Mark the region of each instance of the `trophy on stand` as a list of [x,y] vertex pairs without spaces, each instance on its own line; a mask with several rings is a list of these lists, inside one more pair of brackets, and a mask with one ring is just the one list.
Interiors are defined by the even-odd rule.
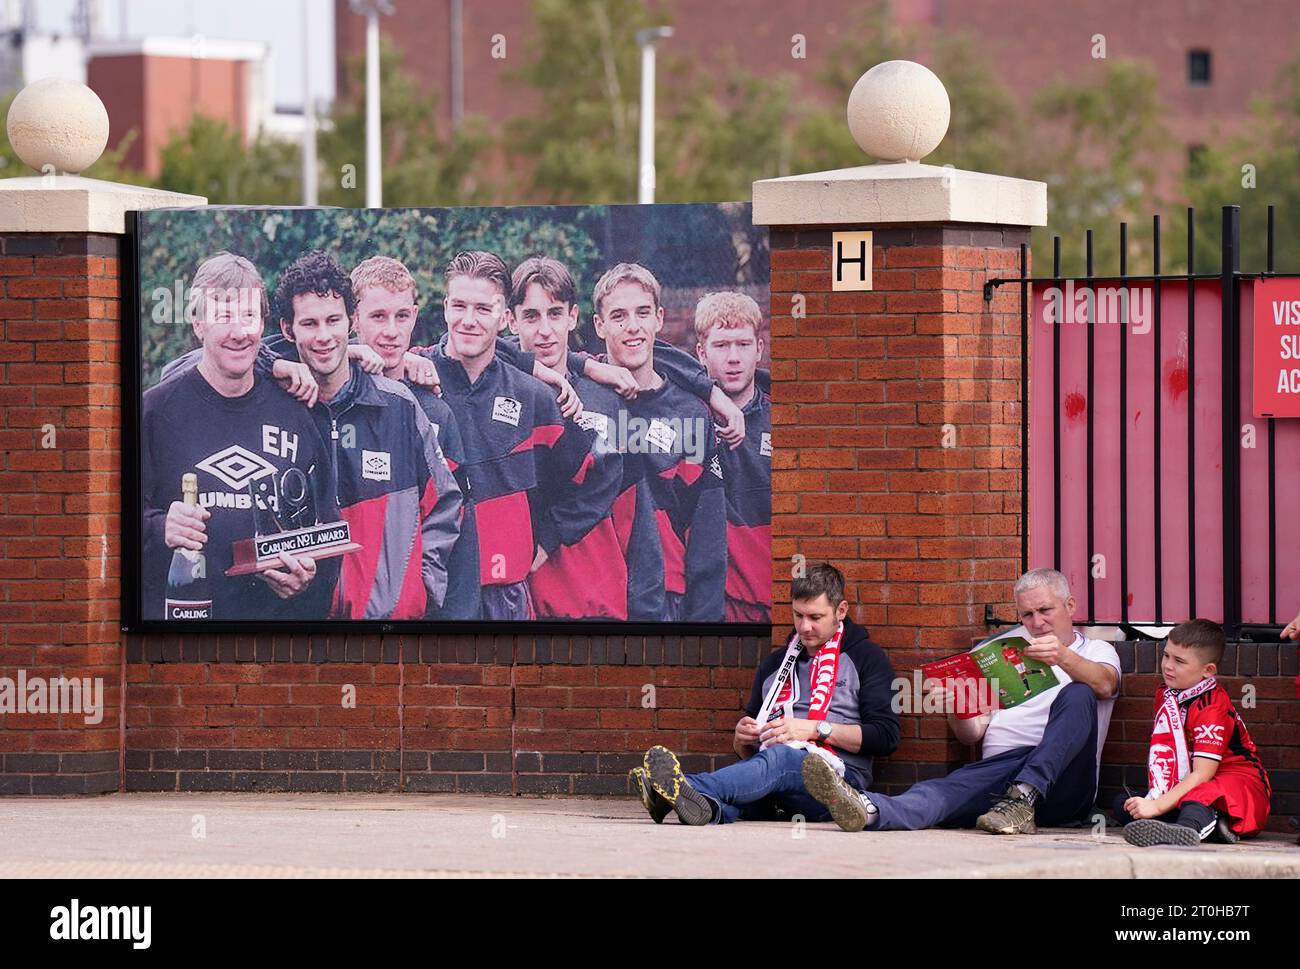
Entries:
[[342,520],[323,523],[319,521],[307,472],[294,466],[282,472],[264,475],[249,482],[248,487],[254,513],[255,530],[252,538],[236,540],[232,546],[232,566],[225,571],[226,576],[245,575],[282,567],[279,552],[308,556],[315,560],[342,555],[363,547],[351,540],[349,523]]

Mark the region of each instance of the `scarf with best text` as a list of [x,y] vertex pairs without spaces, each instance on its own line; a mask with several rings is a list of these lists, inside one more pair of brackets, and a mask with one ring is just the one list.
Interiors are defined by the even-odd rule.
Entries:
[[[837,677],[844,626],[840,622],[834,635],[813,654],[809,671],[810,691],[808,719],[816,721],[825,719],[830,709]],[[768,690],[756,721],[761,727],[771,720],[780,717],[792,718],[794,702],[798,699],[799,682],[794,672],[800,654],[804,649],[797,632],[791,638],[775,677]],[[828,744],[815,741],[786,741],[787,745],[808,750],[822,757],[843,777],[845,764]]]

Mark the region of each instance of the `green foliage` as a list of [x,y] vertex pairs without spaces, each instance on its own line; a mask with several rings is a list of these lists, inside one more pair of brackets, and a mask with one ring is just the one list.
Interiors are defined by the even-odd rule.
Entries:
[[160,152],[161,165],[158,183],[170,190],[203,196],[212,204],[275,204],[300,197],[301,187],[299,146],[261,136],[246,147],[240,134],[225,123],[197,115],[185,130],[174,135]]
[[[1207,145],[1195,172],[1188,170],[1184,183],[1185,194],[1196,210],[1196,271],[1211,272],[1220,269],[1221,205],[1241,205],[1241,269],[1256,272],[1267,267],[1266,235],[1267,205],[1276,205],[1275,268],[1279,271],[1296,271],[1300,266],[1300,183],[1295,176],[1300,169],[1300,54],[1281,70],[1269,97],[1261,98],[1251,108],[1250,120],[1240,135],[1216,144]],[[1180,210],[1176,224],[1179,231],[1185,233],[1186,219]],[[1184,250],[1181,234],[1175,250]]]
[[[507,133],[508,152],[527,160],[528,176],[520,188],[526,201],[581,202],[628,202],[636,200],[640,60],[634,37],[635,30],[667,23],[666,18],[655,16],[641,0],[535,0],[532,11],[536,30],[524,66],[511,76],[539,102],[536,109],[510,123]],[[672,68],[660,60],[660,76],[671,76]]]
[[175,307],[183,307],[197,265],[223,248],[244,255],[257,266],[270,291],[286,266],[306,250],[323,249],[347,271],[371,255],[382,254],[401,259],[416,280],[421,310],[414,337],[416,344],[435,342],[445,330],[442,314],[443,268],[460,249],[485,248],[498,254],[511,266],[534,254],[547,254],[564,262],[575,276],[584,326],[591,317],[590,294],[599,276],[614,262],[633,258],[651,267],[667,290],[683,290],[680,302],[693,304],[696,290],[765,280],[769,265],[763,232],[752,227],[747,206],[722,205],[682,207],[605,206],[423,209],[195,209],[141,214],[140,225],[144,386],[154,383],[162,366],[195,345],[191,328]]
[[[384,206],[472,205],[492,200],[495,186],[483,175],[490,138],[481,119],[467,118],[459,132],[443,137],[436,125],[436,98],[422,94],[414,77],[401,66],[399,55],[388,41],[381,38],[380,66],[381,86],[382,185]],[[349,99],[338,104],[330,125],[319,132],[318,151],[322,164],[319,195],[322,204],[356,207],[365,205],[365,142],[364,57],[350,59],[348,67],[354,78]]]
[[1150,264],[1150,216],[1162,209],[1161,178],[1170,161],[1168,136],[1163,126],[1155,74],[1149,67],[1128,60],[1098,61],[1098,76],[1082,83],[1058,81],[1046,88],[1035,102],[1031,123],[1036,134],[1028,150],[1029,171],[1048,183],[1049,218],[1047,227],[1034,232],[1034,256],[1037,275],[1051,272],[1051,235],[1061,235],[1063,272],[1082,275],[1084,268],[1085,229],[1094,228],[1094,271],[1101,275],[1118,272],[1118,224],[1127,221],[1130,226],[1129,271],[1143,273]]

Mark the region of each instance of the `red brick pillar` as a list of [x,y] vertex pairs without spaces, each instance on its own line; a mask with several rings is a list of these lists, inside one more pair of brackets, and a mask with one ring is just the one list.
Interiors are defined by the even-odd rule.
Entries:
[[[3,278],[0,408],[3,448],[0,578],[0,711],[0,793],[90,793],[118,789],[118,706],[120,701],[119,586],[120,437],[118,239],[104,234],[0,234],[0,274]],[[56,703],[50,681],[60,676],[91,687],[78,713],[74,687]],[[100,690],[103,708],[86,712]]]
[[[986,279],[1019,275],[1020,246],[1029,242],[1029,227],[1045,223],[1045,185],[913,163],[894,163],[754,183],[754,222],[770,226],[773,399],[773,541],[775,602],[787,601],[793,569],[827,559],[845,572],[854,615],[885,648],[898,674],[908,677],[918,664],[965,648],[983,631],[986,604],[1005,618],[1020,565],[1020,374],[1021,352],[1018,287],[1003,286],[989,302],[982,297]],[[881,779],[887,788],[905,786],[963,755],[941,718],[905,717],[902,743]],[[865,255],[871,266],[870,280],[853,260]]]
[[202,203],[203,199],[58,175],[0,181],[0,324],[4,329],[0,348],[0,534],[0,794],[96,793],[119,790],[121,779],[122,638],[120,629],[121,393],[121,248],[125,210]]
[[830,292],[831,231],[793,227],[772,228],[774,510],[773,521],[777,602],[788,596],[793,556],[837,562],[851,579],[858,617],[884,646],[956,650],[982,629],[986,602],[1004,615],[1019,565],[1020,441],[1019,370],[1021,353],[1017,294],[1007,287],[986,304],[981,291],[987,277],[1017,275],[1020,243],[1027,242],[1027,228],[876,227],[872,256],[874,290],[865,292]]

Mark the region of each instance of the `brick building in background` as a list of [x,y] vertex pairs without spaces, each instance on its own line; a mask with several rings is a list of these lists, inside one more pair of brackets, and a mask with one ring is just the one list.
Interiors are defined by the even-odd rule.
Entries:
[[[1148,63],[1154,72],[1167,129],[1189,156],[1197,147],[1242,130],[1252,98],[1271,93],[1279,71],[1299,55],[1291,0],[1246,0],[1228,5],[1207,0],[1095,0],[1083,6],[1035,0],[1010,4],[1003,0],[881,0],[889,21],[898,29],[918,32],[921,62],[934,36],[965,34],[1012,94],[1028,101],[1055,80],[1085,81],[1107,62],[1093,58],[1095,35],[1104,35],[1107,59],[1131,59]],[[659,46],[665,57],[679,57],[720,76],[737,67],[759,75],[786,74],[796,78],[800,94],[838,105],[844,93],[826,88],[821,78],[831,52],[862,32],[873,5],[856,0],[804,0],[798,4],[731,0],[647,0],[648,7],[663,11],[676,32]],[[531,0],[492,0],[491,4],[461,0],[460,54],[464,111],[500,125],[529,109],[529,92],[511,78],[535,37]],[[401,53],[404,68],[416,77],[425,93],[436,93],[439,122],[451,124],[453,80],[453,0],[396,2],[394,14],[380,18],[381,32]],[[340,96],[353,84],[347,61],[364,55],[365,20],[351,13],[348,0],[335,0],[336,77]],[[506,37],[508,57],[492,58],[493,35]],[[793,34],[806,37],[806,58],[791,56]]]
[[136,133],[123,161],[128,167],[156,177],[161,169],[161,150],[173,136],[185,130],[196,116],[224,122],[247,141],[255,137],[270,115],[266,73],[267,48],[264,44],[201,38],[149,37],[138,39],[92,44],[87,51],[86,83],[103,101],[110,117],[109,145],[116,146],[132,131]]

